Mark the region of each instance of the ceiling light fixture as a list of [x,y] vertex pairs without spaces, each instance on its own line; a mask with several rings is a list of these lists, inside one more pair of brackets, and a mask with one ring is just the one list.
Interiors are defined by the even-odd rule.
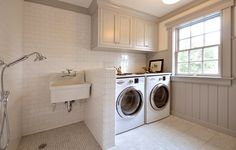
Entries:
[[168,5],[176,3],[180,1],[181,0],[163,0],[161,1],[165,4],[169,4]]

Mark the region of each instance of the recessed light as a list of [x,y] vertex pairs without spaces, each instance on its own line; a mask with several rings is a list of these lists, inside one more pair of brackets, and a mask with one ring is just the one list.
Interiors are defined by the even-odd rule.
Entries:
[[168,4],[168,5],[176,3],[180,1],[181,0],[162,0],[164,4]]

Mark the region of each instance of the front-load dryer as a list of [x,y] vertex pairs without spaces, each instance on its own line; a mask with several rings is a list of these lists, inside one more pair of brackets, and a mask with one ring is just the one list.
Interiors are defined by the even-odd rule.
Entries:
[[130,77],[126,78],[120,78],[116,79],[116,102],[115,123],[115,133],[118,134],[125,132],[132,129],[140,126],[144,124],[144,109],[145,103],[144,98],[145,78],[143,77]]
[[160,75],[146,76],[146,96],[145,123],[150,123],[164,118],[169,116],[170,114],[170,74],[164,74]]

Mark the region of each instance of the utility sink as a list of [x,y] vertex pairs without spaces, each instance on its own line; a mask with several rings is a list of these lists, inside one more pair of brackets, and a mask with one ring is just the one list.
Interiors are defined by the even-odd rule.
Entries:
[[55,74],[51,75],[49,86],[50,90],[51,103],[57,103],[75,100],[87,99],[90,95],[90,91],[91,83],[89,83],[85,82],[84,72],[81,71],[76,73],[76,76],[64,76],[63,78],[62,74]]

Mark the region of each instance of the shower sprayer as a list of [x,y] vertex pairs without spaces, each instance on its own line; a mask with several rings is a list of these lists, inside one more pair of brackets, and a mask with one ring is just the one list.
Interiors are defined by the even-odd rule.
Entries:
[[[10,91],[5,91],[4,86],[4,74],[6,69],[19,63],[20,62],[24,61],[31,57],[35,55],[37,57],[33,60],[36,61],[41,61],[47,58],[43,56],[43,55],[37,52],[33,52],[33,53],[26,55],[10,63],[5,63],[4,61],[0,60],[0,66],[4,65],[3,66],[1,73],[1,95],[0,100],[3,110],[3,116],[1,121],[0,138],[0,150],[6,150],[9,144],[10,140],[10,130],[8,118],[7,108],[8,98],[10,94]],[[8,130],[6,132],[6,144],[3,145],[2,143],[3,139],[4,129]]]

